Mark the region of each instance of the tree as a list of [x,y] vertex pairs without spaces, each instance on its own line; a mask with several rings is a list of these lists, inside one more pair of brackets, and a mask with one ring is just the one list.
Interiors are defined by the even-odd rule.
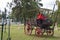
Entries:
[[27,17],[28,18],[34,18],[35,17],[37,12],[38,12],[39,8],[37,2],[36,2],[32,0],[14,0],[14,3],[17,5],[11,10],[13,10],[12,13],[12,17],[13,15],[16,19],[20,20],[18,19],[23,18],[25,23]]
[[57,16],[57,20],[58,18],[57,22],[60,23],[60,2],[58,0],[58,5]]
[[59,19],[60,20],[59,16],[60,18],[60,2],[58,1],[57,0],[58,7],[58,11],[57,9],[55,16],[56,14],[56,20],[59,24],[60,23]]
[[[38,3],[33,0],[14,0],[14,2],[17,5],[12,9],[13,11],[12,11],[12,14],[11,14],[14,18],[17,19],[17,21],[20,21],[20,19],[23,19],[23,22],[24,22],[24,30],[25,30],[25,27],[26,27],[26,21],[28,17],[30,19],[30,23],[32,18],[35,18],[38,11],[39,11]],[[39,4],[40,6],[41,4]],[[24,32],[26,32],[24,31]]]
[[58,10],[56,11],[54,16],[55,20],[55,30],[57,30],[58,24],[60,21],[59,22],[60,18],[59,19],[60,15],[60,2],[57,0],[56,1],[57,6],[58,4]]

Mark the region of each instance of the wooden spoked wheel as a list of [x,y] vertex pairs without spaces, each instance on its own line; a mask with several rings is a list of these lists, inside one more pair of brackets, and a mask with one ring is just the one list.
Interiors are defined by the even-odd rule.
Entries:
[[37,27],[35,30],[35,35],[38,36],[42,36],[43,34],[42,29],[41,31],[40,27]]
[[49,36],[53,36],[54,34],[54,30],[47,30],[47,35]]
[[32,27],[30,25],[26,24],[26,26],[24,28],[25,34],[30,35],[31,35],[32,31]]

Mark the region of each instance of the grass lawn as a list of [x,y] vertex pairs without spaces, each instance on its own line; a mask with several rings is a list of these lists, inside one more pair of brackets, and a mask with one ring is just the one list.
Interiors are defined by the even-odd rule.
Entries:
[[[38,37],[34,34],[34,30],[33,32],[32,35],[26,35],[24,33],[23,25],[20,25],[20,27],[18,27],[17,25],[14,25],[10,27],[12,29],[10,29],[10,34],[11,34],[11,40],[60,40],[60,30],[57,31],[56,30],[54,36],[47,36],[47,35],[45,35],[41,37]],[[8,37],[8,26],[6,32],[4,32],[4,37],[3,37],[3,40],[7,40],[7,37]],[[1,33],[1,29],[0,29],[0,33]],[[0,28],[2,28],[0,27]],[[0,35],[1,35],[1,34]]]

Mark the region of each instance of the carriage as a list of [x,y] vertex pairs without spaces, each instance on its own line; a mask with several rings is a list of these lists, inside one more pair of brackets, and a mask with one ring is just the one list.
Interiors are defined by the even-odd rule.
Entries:
[[[40,23],[38,27],[38,24],[37,26],[36,19],[28,20],[26,22],[26,26],[24,27],[25,33],[26,34],[31,35],[33,30],[35,30],[35,35],[40,36],[44,35],[45,32],[47,35],[53,36],[54,32],[54,28],[53,24],[54,24],[52,20],[48,18],[44,21],[43,22],[41,26]],[[45,27],[43,28],[41,30],[41,27]]]
[[[37,25],[36,18],[28,19],[26,22],[26,27],[25,25],[24,30],[25,34],[31,35],[33,30],[35,30],[35,35],[40,36],[44,35],[44,33],[45,33],[50,36],[53,36],[54,34],[54,22],[56,22],[52,20],[52,14],[50,18],[49,17],[44,21],[43,22],[41,26],[39,23],[39,26]],[[50,10],[47,9],[48,13]],[[42,9],[45,11],[46,11],[46,9]],[[41,30],[41,27],[45,27],[43,28]],[[41,9],[40,8],[40,10],[41,10]],[[49,16],[49,15],[48,14],[48,16]]]

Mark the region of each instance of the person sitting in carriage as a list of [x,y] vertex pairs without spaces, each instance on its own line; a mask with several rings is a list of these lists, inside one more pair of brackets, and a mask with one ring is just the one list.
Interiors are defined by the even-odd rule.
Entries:
[[37,20],[36,18],[37,22],[37,26],[41,27],[43,22],[46,18],[46,16],[45,16],[41,13],[39,12],[37,15]]

